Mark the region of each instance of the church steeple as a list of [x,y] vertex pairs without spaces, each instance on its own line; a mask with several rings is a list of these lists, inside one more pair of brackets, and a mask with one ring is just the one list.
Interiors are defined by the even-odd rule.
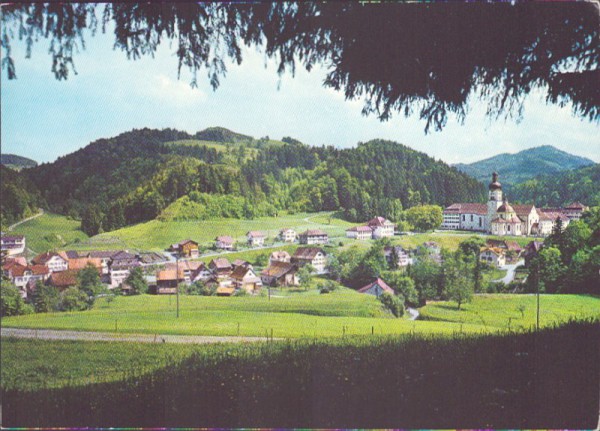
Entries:
[[502,205],[503,197],[502,187],[498,180],[498,173],[493,171],[492,177],[492,181],[489,185],[489,197],[487,205],[487,216],[486,227],[488,232],[491,232],[491,221],[497,217],[497,212],[498,208]]

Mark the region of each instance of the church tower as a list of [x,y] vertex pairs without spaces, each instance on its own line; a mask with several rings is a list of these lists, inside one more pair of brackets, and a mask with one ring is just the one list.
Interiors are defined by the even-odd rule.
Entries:
[[491,222],[496,216],[498,208],[502,205],[503,200],[503,196],[501,184],[498,181],[498,173],[494,172],[492,175],[492,181],[489,185],[489,196],[487,206],[487,212],[486,229],[488,233],[491,232]]

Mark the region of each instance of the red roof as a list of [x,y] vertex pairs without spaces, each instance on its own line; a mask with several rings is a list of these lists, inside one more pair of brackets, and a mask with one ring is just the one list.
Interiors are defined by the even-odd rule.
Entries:
[[222,258],[217,258],[212,260],[210,263],[211,263],[218,269],[231,269],[232,266],[228,259],[224,258],[220,257]]
[[369,226],[385,226],[391,224],[391,222],[383,217],[379,216],[368,221],[367,224]]
[[294,259],[307,260],[311,260],[311,261],[316,257],[319,252],[325,254],[325,253],[321,248],[317,247],[301,247],[297,249],[296,250],[293,256]]
[[325,236],[329,235],[325,232],[321,230],[317,229],[312,229],[314,230],[308,230],[302,233],[301,235],[304,236]]
[[525,216],[529,215],[534,208],[534,205],[528,204],[524,205],[514,205],[512,206],[514,210],[518,216]]
[[247,237],[248,236],[255,238],[265,237],[265,235],[263,232],[257,231],[250,231],[247,233]]
[[478,203],[454,203],[445,209],[444,212],[455,212],[469,214],[487,215],[487,205]]
[[218,236],[217,238],[216,236],[216,241],[223,243],[228,243],[233,244],[234,241],[232,237],[230,236]]
[[370,283],[363,287],[358,290],[359,293],[364,293],[376,285],[378,285],[383,290],[386,292],[393,294],[395,293],[393,289],[388,285],[380,278],[377,278],[374,282]]
[[579,202],[574,202],[565,207],[565,209],[572,209],[583,210],[587,207],[586,206]]
[[55,272],[50,275],[50,282],[53,286],[58,287],[66,287],[73,286],[77,284],[77,271],[71,270],[66,270],[68,271]]
[[356,226],[348,229],[345,231],[358,232],[371,232],[372,230],[373,229],[369,226],[366,226],[362,225],[364,226]]
[[51,252],[47,252],[38,255],[31,260],[35,264],[44,264],[49,261],[52,257],[57,256],[64,260],[64,261],[68,261],[68,259],[64,253]]

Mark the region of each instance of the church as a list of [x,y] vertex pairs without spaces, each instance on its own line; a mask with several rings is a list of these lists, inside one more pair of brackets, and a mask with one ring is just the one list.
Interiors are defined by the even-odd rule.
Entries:
[[557,219],[561,219],[564,229],[572,219],[579,219],[587,207],[579,203],[575,203],[563,208],[536,208],[533,204],[521,205],[511,205],[503,194],[502,187],[498,180],[498,174],[494,171],[489,188],[487,204],[479,203],[455,203],[444,209],[443,214],[443,222],[440,228],[450,230],[463,230],[481,232],[501,236],[546,236],[550,234]]

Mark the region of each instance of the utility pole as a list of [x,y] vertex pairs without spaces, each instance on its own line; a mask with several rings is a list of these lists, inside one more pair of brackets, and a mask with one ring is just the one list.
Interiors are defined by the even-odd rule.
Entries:
[[176,257],[176,317],[179,318],[179,251]]
[[536,259],[536,274],[537,298],[537,303],[536,324],[536,328],[538,332],[539,330],[540,310],[540,297],[539,276],[539,261],[538,263]]

